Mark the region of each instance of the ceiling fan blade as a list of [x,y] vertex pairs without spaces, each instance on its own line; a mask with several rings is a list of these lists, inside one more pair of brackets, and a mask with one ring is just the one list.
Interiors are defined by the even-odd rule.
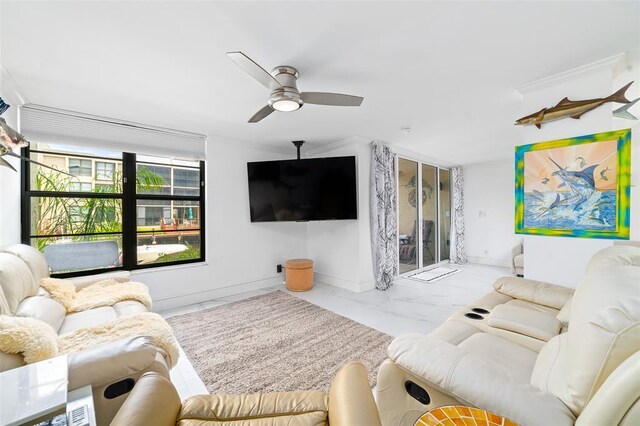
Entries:
[[267,105],[261,109],[251,117],[248,121],[250,123],[255,123],[260,121],[272,113],[274,110],[271,106]]
[[18,171],[11,165],[11,164],[1,157],[0,158],[0,166],[8,167],[9,168],[16,172]]
[[52,167],[31,159],[14,153],[10,151],[6,151],[4,155],[9,155],[22,160],[23,161],[32,163],[49,169],[56,172],[64,174],[72,177],[76,177],[68,173]]
[[304,92],[300,94],[304,103],[334,106],[360,106],[364,99],[363,97],[335,93],[317,92]]
[[280,83],[269,73],[250,58],[241,52],[227,52],[227,56],[237,64],[241,68],[252,77],[266,87],[271,90],[282,87]]

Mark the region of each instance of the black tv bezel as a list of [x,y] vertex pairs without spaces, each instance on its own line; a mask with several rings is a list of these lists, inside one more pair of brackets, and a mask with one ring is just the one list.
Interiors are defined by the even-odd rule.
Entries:
[[[359,198],[358,177],[357,156],[353,155],[345,155],[343,156],[319,157],[309,158],[291,159],[275,160],[253,161],[247,162],[247,187],[249,202],[249,215],[250,223],[303,223],[314,222],[357,221],[359,217]],[[267,163],[294,162],[320,160],[328,160],[335,159],[338,158],[349,158],[353,159],[355,183],[355,218],[331,219],[316,219],[294,220],[271,220],[255,221],[252,219],[250,210],[251,206],[249,171],[249,164],[256,164]]]

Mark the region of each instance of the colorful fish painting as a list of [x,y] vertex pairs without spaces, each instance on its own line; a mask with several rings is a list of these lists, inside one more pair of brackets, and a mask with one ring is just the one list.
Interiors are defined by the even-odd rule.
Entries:
[[631,131],[627,129],[516,147],[516,233],[525,234],[594,238],[629,239],[630,205],[630,185]]

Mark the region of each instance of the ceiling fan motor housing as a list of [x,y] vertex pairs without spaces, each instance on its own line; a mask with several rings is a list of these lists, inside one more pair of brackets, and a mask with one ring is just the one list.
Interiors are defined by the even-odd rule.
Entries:
[[301,107],[304,103],[301,98],[299,90],[297,88],[297,78],[299,74],[296,68],[289,66],[276,66],[270,74],[281,84],[282,87],[272,90],[268,103],[272,108],[275,103],[285,101],[289,101],[296,102]]

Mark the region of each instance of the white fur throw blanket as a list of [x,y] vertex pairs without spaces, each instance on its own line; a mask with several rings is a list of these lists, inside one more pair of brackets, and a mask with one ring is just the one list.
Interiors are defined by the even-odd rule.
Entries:
[[154,313],[146,312],[135,314],[127,315],[99,325],[82,328],[58,337],[52,327],[42,321],[31,318],[0,315],[0,351],[8,353],[23,354],[26,363],[31,363],[50,358],[59,354],[78,352],[117,340],[139,336],[150,336],[158,348],[165,353],[170,369],[176,364],[179,356],[179,350],[171,328],[161,316]]
[[37,362],[54,356],[58,354],[57,334],[51,326],[45,322],[37,319],[25,317],[16,317],[5,315],[0,315],[0,351],[5,353],[22,354],[27,364]]
[[69,281],[63,279],[49,278],[43,278],[40,285],[51,294],[51,297],[63,305],[68,313],[83,311],[102,306],[111,306],[119,301],[132,300],[138,301],[146,306],[150,311],[152,302],[147,286],[141,283],[133,282],[120,282],[113,279],[109,279],[103,280],[76,291],[76,287]]

